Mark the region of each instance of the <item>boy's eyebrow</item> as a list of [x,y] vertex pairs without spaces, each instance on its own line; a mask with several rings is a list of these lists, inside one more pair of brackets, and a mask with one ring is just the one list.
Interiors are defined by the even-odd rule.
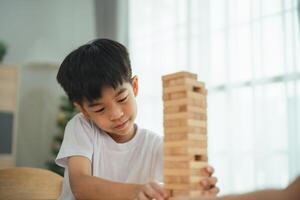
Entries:
[[[127,90],[126,88],[121,88],[117,93],[115,96],[116,98],[118,96]],[[92,107],[102,105],[102,103],[96,102],[94,103],[89,103],[88,107]]]
[[122,93],[128,89],[124,88],[121,88],[117,93],[115,96],[116,97],[120,95]]
[[102,105],[101,103],[96,102],[94,103],[90,103],[88,106],[88,107],[92,107]]

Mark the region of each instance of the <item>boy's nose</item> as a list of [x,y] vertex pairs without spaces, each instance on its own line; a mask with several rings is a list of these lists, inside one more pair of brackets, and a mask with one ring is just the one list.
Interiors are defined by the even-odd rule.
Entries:
[[120,110],[114,110],[116,111],[112,111],[110,118],[111,121],[117,120],[121,118],[124,114],[124,112]]

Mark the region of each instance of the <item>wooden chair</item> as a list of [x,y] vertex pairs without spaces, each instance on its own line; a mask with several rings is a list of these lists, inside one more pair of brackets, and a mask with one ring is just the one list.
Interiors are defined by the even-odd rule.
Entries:
[[62,182],[63,178],[59,175],[55,173],[48,170],[36,168],[17,167],[17,168],[0,169],[0,199],[10,200],[14,199],[15,200],[23,200],[40,199],[38,200],[45,199],[49,200],[52,199],[57,199],[61,192],[62,186]]

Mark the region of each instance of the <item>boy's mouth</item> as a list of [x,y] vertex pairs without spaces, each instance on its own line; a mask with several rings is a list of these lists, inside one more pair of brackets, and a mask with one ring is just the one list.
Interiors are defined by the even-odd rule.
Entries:
[[119,124],[116,126],[115,125],[115,129],[122,129],[126,126],[128,121],[129,121],[129,119],[125,121],[124,122]]

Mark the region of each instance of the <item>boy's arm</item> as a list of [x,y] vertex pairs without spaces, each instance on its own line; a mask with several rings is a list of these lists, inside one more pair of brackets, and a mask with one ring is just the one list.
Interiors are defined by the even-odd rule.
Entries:
[[249,194],[237,195],[228,196],[215,200],[299,200],[300,198],[300,177],[299,177],[285,189],[279,190],[281,189],[274,189],[264,190],[248,193]]
[[286,195],[283,190],[264,190],[260,191],[257,191],[249,193],[244,194],[230,195],[219,197],[195,197],[191,198],[185,197],[179,197],[174,199],[177,200],[299,200],[297,199],[292,199],[286,198]]
[[176,198],[176,200],[299,200],[300,198],[300,177],[299,177],[285,189],[281,190],[272,189],[266,190],[257,191],[245,194],[237,195],[230,195],[222,197],[206,198],[183,198],[185,197],[180,198]]
[[68,163],[69,177],[71,189],[76,199],[119,199],[134,199],[142,187],[142,185],[134,184],[127,184],[114,182],[97,177],[92,176],[91,169],[91,163],[89,159],[82,156],[73,156],[68,159]]

